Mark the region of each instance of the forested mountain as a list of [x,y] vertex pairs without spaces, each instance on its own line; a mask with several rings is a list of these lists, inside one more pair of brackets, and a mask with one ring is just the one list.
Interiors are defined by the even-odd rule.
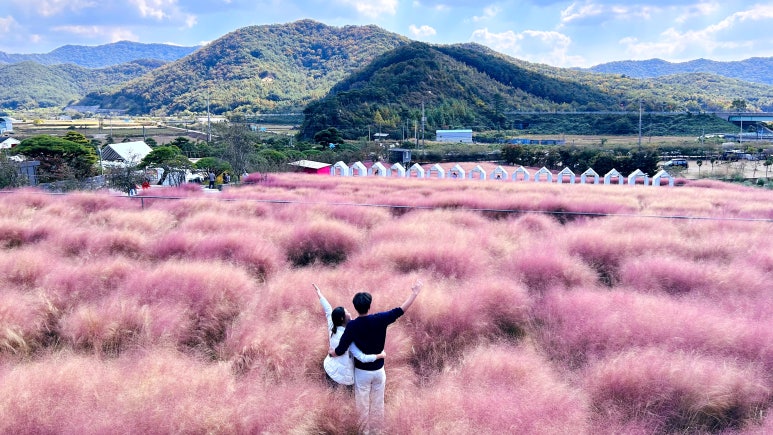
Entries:
[[209,101],[210,110],[215,113],[227,112],[248,114],[257,112],[301,110],[309,102],[325,95],[333,85],[351,73],[367,64],[386,51],[409,42],[407,38],[384,30],[375,26],[356,26],[334,27],[310,20],[302,20],[290,24],[253,26],[231,32],[188,56],[132,81],[110,92],[89,94],[80,104],[99,105],[106,108],[129,109],[131,113],[205,111]]
[[49,66],[30,61],[7,65],[0,65],[0,108],[15,110],[63,106],[79,99],[86,94],[100,89],[104,89],[143,75],[163,65],[164,61],[152,60],[140,60],[100,69],[89,69],[71,64],[53,65]]
[[329,127],[336,127],[348,138],[365,137],[369,130],[389,133],[391,137],[400,137],[406,129],[414,134],[415,128],[412,123],[421,118],[420,109],[424,102],[427,130],[454,128],[492,129],[505,127],[514,120],[512,114],[527,112],[603,112],[638,111],[639,101],[647,112],[725,110],[738,95],[753,95],[748,101],[750,109],[762,108],[773,111],[773,87],[734,80],[708,74],[672,76],[644,80],[612,75],[557,68],[515,60],[476,44],[437,46],[414,42],[385,54],[363,69],[337,84],[326,97],[307,106],[301,133],[306,137],[313,137],[314,133]]
[[590,68],[590,71],[602,73],[621,74],[636,78],[652,78],[671,75],[690,73],[708,73],[730,78],[751,82],[773,85],[773,57],[756,57],[740,61],[723,62],[701,59],[677,63],[668,62],[660,59],[653,59],[641,61],[620,61],[601,64]]
[[147,44],[125,41],[96,46],[65,45],[45,54],[10,54],[0,51],[0,64],[12,64],[26,62],[34,62],[45,65],[74,64],[86,68],[103,68],[122,64],[144,59],[158,60],[167,62],[177,60],[195,51],[198,47],[185,47],[166,44]]
[[405,127],[405,120],[420,119],[419,109],[424,102],[427,123],[434,129],[453,128],[468,128],[476,126],[492,127],[504,124],[506,111],[519,110],[523,111],[590,110],[608,109],[615,106],[616,99],[592,87],[534,72],[492,55],[483,47],[473,44],[446,46],[434,46],[419,42],[414,42],[385,54],[363,69],[337,84],[324,99],[312,103],[306,108],[302,134],[308,137],[327,126],[336,127],[348,137],[365,136],[370,125],[379,130],[391,132],[394,138]]

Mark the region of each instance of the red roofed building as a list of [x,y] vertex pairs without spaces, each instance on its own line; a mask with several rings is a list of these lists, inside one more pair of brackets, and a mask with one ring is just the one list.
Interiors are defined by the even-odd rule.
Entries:
[[330,169],[331,165],[327,163],[317,162],[309,160],[300,160],[298,161],[289,163],[289,165],[295,166],[299,172],[314,174],[326,175],[330,175]]

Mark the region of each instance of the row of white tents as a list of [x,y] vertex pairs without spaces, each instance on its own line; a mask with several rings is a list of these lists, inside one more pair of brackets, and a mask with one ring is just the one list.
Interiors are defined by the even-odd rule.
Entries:
[[479,164],[467,172],[458,163],[447,171],[437,163],[426,169],[417,163],[407,168],[403,167],[399,162],[388,167],[378,162],[369,167],[358,161],[350,166],[340,161],[330,167],[331,176],[360,177],[368,176],[402,178],[437,179],[457,179],[511,181],[581,184],[605,184],[634,185],[638,184],[658,186],[664,185],[673,186],[675,178],[665,170],[661,170],[651,178],[639,168],[626,177],[614,168],[602,176],[590,168],[578,176],[567,167],[556,174],[544,167],[532,173],[522,165],[511,172],[499,165],[488,174]]

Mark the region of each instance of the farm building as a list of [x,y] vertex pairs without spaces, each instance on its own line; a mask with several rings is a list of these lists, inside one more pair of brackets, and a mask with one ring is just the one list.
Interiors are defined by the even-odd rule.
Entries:
[[13,131],[12,121],[10,117],[0,117],[0,134],[7,133],[12,133]]
[[471,129],[463,129],[459,130],[436,130],[436,141],[441,142],[464,143],[471,143],[473,142]]
[[315,174],[330,175],[330,164],[308,160],[301,160],[289,163],[289,165],[297,167],[299,172]]
[[9,149],[14,147],[19,144],[21,144],[19,140],[12,137],[0,137],[0,149]]
[[115,143],[108,145],[101,150],[102,160],[106,163],[110,162],[131,163],[138,163],[148,154],[153,150],[143,141],[135,141],[129,142]]

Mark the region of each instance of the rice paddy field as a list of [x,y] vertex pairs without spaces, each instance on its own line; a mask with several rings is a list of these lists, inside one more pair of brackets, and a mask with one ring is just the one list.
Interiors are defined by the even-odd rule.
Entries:
[[322,363],[327,350],[326,320],[311,284],[319,284],[332,304],[349,307],[355,291],[372,292],[374,312],[400,305],[417,278],[426,284],[408,313],[389,328],[387,342],[386,432],[392,434],[773,434],[773,192],[706,180],[686,181],[670,187],[333,177],[278,173],[261,183],[205,195],[197,185],[163,190],[164,196],[116,196],[105,193],[46,194],[28,189],[0,193],[0,433],[356,434],[353,393],[326,385]]

